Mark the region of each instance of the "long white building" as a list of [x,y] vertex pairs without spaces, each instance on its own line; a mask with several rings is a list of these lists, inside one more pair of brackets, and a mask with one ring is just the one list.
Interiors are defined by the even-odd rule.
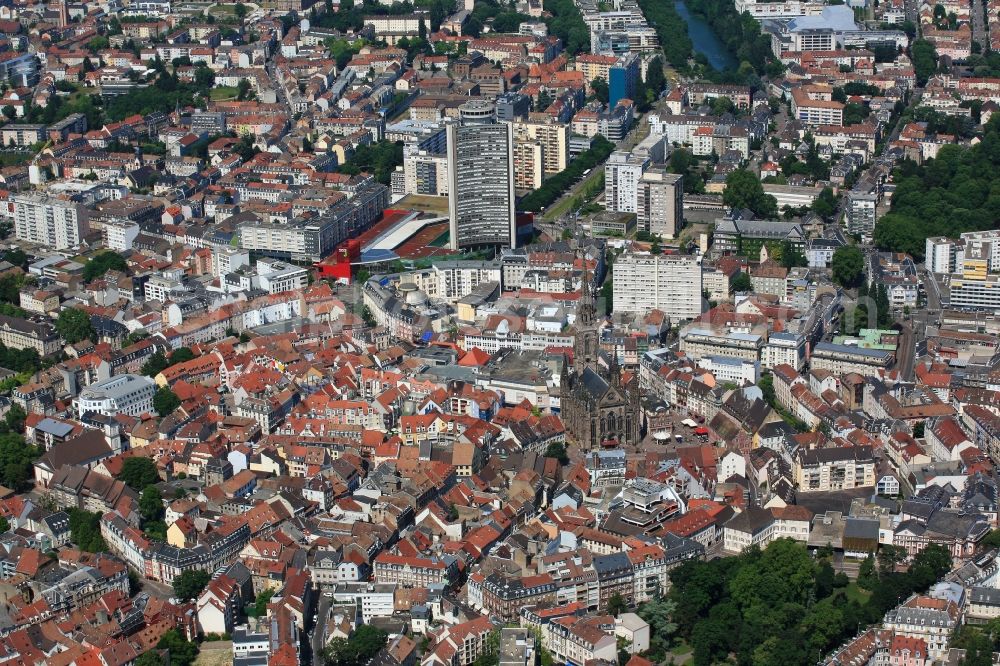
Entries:
[[119,414],[136,416],[153,411],[153,399],[156,389],[156,383],[148,377],[131,374],[123,374],[93,384],[82,390],[75,401],[76,413],[81,416],[89,411],[112,416]]
[[31,194],[18,194],[10,197],[16,237],[20,240],[33,242],[59,250],[77,247],[89,230],[89,221],[86,207],[80,203],[54,197]]
[[615,311],[648,313],[651,309],[659,309],[668,315],[673,322],[698,317],[702,311],[702,280],[701,267],[695,257],[684,255],[659,255],[630,253],[620,256],[613,266],[613,306]]

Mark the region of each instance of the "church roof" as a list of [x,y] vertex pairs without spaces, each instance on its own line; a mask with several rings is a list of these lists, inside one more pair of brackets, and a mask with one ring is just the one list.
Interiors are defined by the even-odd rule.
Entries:
[[582,387],[586,390],[594,400],[599,400],[606,394],[609,389],[609,382],[591,367],[586,367],[582,373],[580,378]]

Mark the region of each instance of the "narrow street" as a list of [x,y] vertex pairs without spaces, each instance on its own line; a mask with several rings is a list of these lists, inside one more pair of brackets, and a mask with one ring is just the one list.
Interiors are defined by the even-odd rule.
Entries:
[[987,33],[983,0],[971,0],[970,8],[972,23],[972,38],[973,42],[978,42],[984,51],[989,46],[989,38]]
[[324,627],[333,601],[332,597],[325,594],[320,594],[317,606],[317,621],[309,634],[314,666],[320,666],[323,662],[322,654],[325,646],[324,642],[325,634]]
[[[552,211],[557,210],[568,200],[578,196],[592,182],[603,175],[605,162],[602,162],[592,168],[591,172],[581,179],[547,208],[536,222],[536,226],[555,238],[559,235],[566,226],[564,220],[571,211],[552,217]],[[649,135],[649,125],[646,120],[648,114],[644,113],[633,121],[632,128],[626,137],[617,146],[617,150],[630,150]]]
[[901,327],[901,331],[897,347],[897,357],[896,361],[901,377],[904,381],[911,381],[913,377],[913,371],[915,360],[915,339],[913,327],[910,322],[900,322]]

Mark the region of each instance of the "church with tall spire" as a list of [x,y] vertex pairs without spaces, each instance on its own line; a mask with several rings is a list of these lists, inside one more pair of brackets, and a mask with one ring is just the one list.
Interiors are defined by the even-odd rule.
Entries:
[[575,338],[572,366],[565,365],[561,382],[561,417],[567,429],[580,448],[585,451],[613,445],[637,444],[641,439],[641,418],[637,378],[624,384],[616,357],[600,350],[600,332],[602,320],[598,313],[591,282],[586,266],[587,258],[580,254],[584,267],[582,294],[578,304],[575,321]]

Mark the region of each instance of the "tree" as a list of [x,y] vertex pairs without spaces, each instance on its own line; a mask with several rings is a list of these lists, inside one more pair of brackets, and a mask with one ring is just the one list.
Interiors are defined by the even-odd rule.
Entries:
[[23,433],[27,414],[23,408],[18,403],[12,403],[5,417],[5,422],[10,431],[16,433]]
[[618,617],[623,612],[627,611],[628,607],[626,602],[620,593],[616,592],[609,598],[607,609],[608,613],[616,617]]
[[143,520],[149,522],[161,520],[165,514],[162,493],[153,485],[148,485],[142,491],[139,503],[139,510]]
[[387,632],[368,624],[359,627],[349,639],[337,638],[330,642],[324,653],[325,662],[329,666],[364,666],[386,645],[388,638]]
[[913,64],[918,86],[924,86],[930,76],[934,74],[937,66],[937,54],[934,45],[930,42],[924,39],[916,39],[911,46],[911,59]]
[[160,481],[160,479],[156,464],[152,459],[138,456],[131,456],[124,460],[118,479],[134,490],[139,491],[147,487]]
[[195,356],[191,349],[187,347],[179,347],[170,354],[169,361],[171,366],[174,365],[192,360],[196,357]]
[[238,82],[237,91],[237,101],[244,101],[250,98],[252,87],[248,79],[242,79]]
[[254,604],[247,609],[247,615],[250,617],[265,617],[267,614],[267,607],[275,591],[270,588],[266,588],[259,593],[256,597]]
[[70,345],[85,340],[94,340],[96,335],[88,315],[85,311],[73,308],[68,308],[60,312],[55,323],[56,329],[62,338]]
[[112,251],[105,251],[100,253],[93,258],[84,266],[83,278],[86,283],[102,276],[110,270],[126,271],[128,267],[125,258],[121,255]]
[[565,444],[561,442],[551,442],[548,446],[543,456],[557,459],[560,463],[564,465],[568,464],[569,460],[567,453]]
[[[677,625],[673,622],[672,617],[676,609],[676,605],[673,601],[657,596],[657,597],[640,605],[637,612],[640,617],[650,625],[651,634],[650,647],[654,655],[665,654],[670,645],[671,638],[677,629]],[[659,659],[653,663],[659,663],[663,661]]]
[[835,586],[835,573],[831,565],[828,561],[824,561],[819,564],[818,570],[816,574],[814,587],[816,600],[821,600],[827,598],[833,593]]
[[110,44],[108,38],[102,36],[98,36],[88,40],[87,47],[92,53],[109,48]]
[[163,417],[168,415],[180,407],[181,401],[173,391],[168,386],[162,386],[157,389],[153,399],[153,405],[154,409],[159,416]]
[[156,351],[151,355],[143,365],[141,369],[142,374],[150,377],[154,377],[171,365],[167,359],[165,354],[161,351]]
[[878,581],[875,565],[875,555],[869,554],[859,567],[858,579],[858,584],[860,588],[870,590],[874,588]]
[[832,277],[840,285],[847,289],[859,287],[864,279],[864,257],[858,246],[840,246],[834,253],[831,263]]
[[760,180],[752,173],[744,169],[739,169],[729,174],[726,179],[726,185],[723,195],[723,201],[726,206],[735,209],[749,208],[758,218],[773,218],[777,216],[777,200],[764,192]]
[[740,271],[732,280],[730,284],[730,293],[749,292],[753,290],[753,285],[750,276],[746,273]]
[[135,663],[135,666],[165,666],[165,661],[162,655],[158,651],[150,650],[139,656]]
[[8,520],[4,517],[0,517],[0,533],[4,533],[10,530],[10,525]]
[[122,342],[122,347],[125,348],[129,347],[149,337],[149,333],[143,329],[136,329],[128,334]]
[[[199,650],[197,644],[186,640],[179,630],[175,628],[167,631],[156,645],[158,650],[169,650],[169,662],[171,666],[190,666],[197,658]],[[207,578],[208,574],[204,572],[198,572],[204,574]]]
[[915,591],[924,591],[950,571],[953,563],[950,551],[942,545],[933,543],[928,545],[915,556],[909,570]]
[[887,545],[883,545],[880,549],[877,557],[878,567],[878,573],[881,578],[896,571],[897,565],[905,561],[907,557],[907,553],[905,549],[899,546]]
[[41,451],[33,445],[28,444],[20,434],[7,432],[0,435],[0,483],[13,490],[20,492],[29,489],[31,485],[30,481],[33,477],[32,463],[40,455]]
[[101,552],[106,551],[107,547],[100,533],[100,526],[101,514],[96,512],[89,512],[85,510],[76,508],[67,509],[71,534],[71,541],[81,550],[87,552]]
[[828,221],[832,218],[836,211],[837,207],[837,199],[831,187],[825,187],[816,199],[811,206],[812,211],[819,215]]
[[594,98],[604,104],[608,104],[609,100],[609,89],[608,82],[601,78],[597,77],[590,82],[591,91]]
[[647,89],[651,92],[657,99],[666,87],[666,80],[664,75],[662,58],[657,56],[650,61],[647,68],[646,81],[645,81]]
[[210,574],[202,570],[186,570],[174,579],[173,588],[175,596],[182,601],[189,601],[198,597],[211,580]]
[[244,19],[248,12],[247,6],[241,2],[237,2],[234,7],[234,11],[236,15],[240,20]]
[[339,167],[340,172],[350,175],[357,175],[363,172],[372,173],[378,181],[384,184],[389,184],[395,168],[403,164],[403,144],[385,140],[372,144],[359,146],[352,157]]

